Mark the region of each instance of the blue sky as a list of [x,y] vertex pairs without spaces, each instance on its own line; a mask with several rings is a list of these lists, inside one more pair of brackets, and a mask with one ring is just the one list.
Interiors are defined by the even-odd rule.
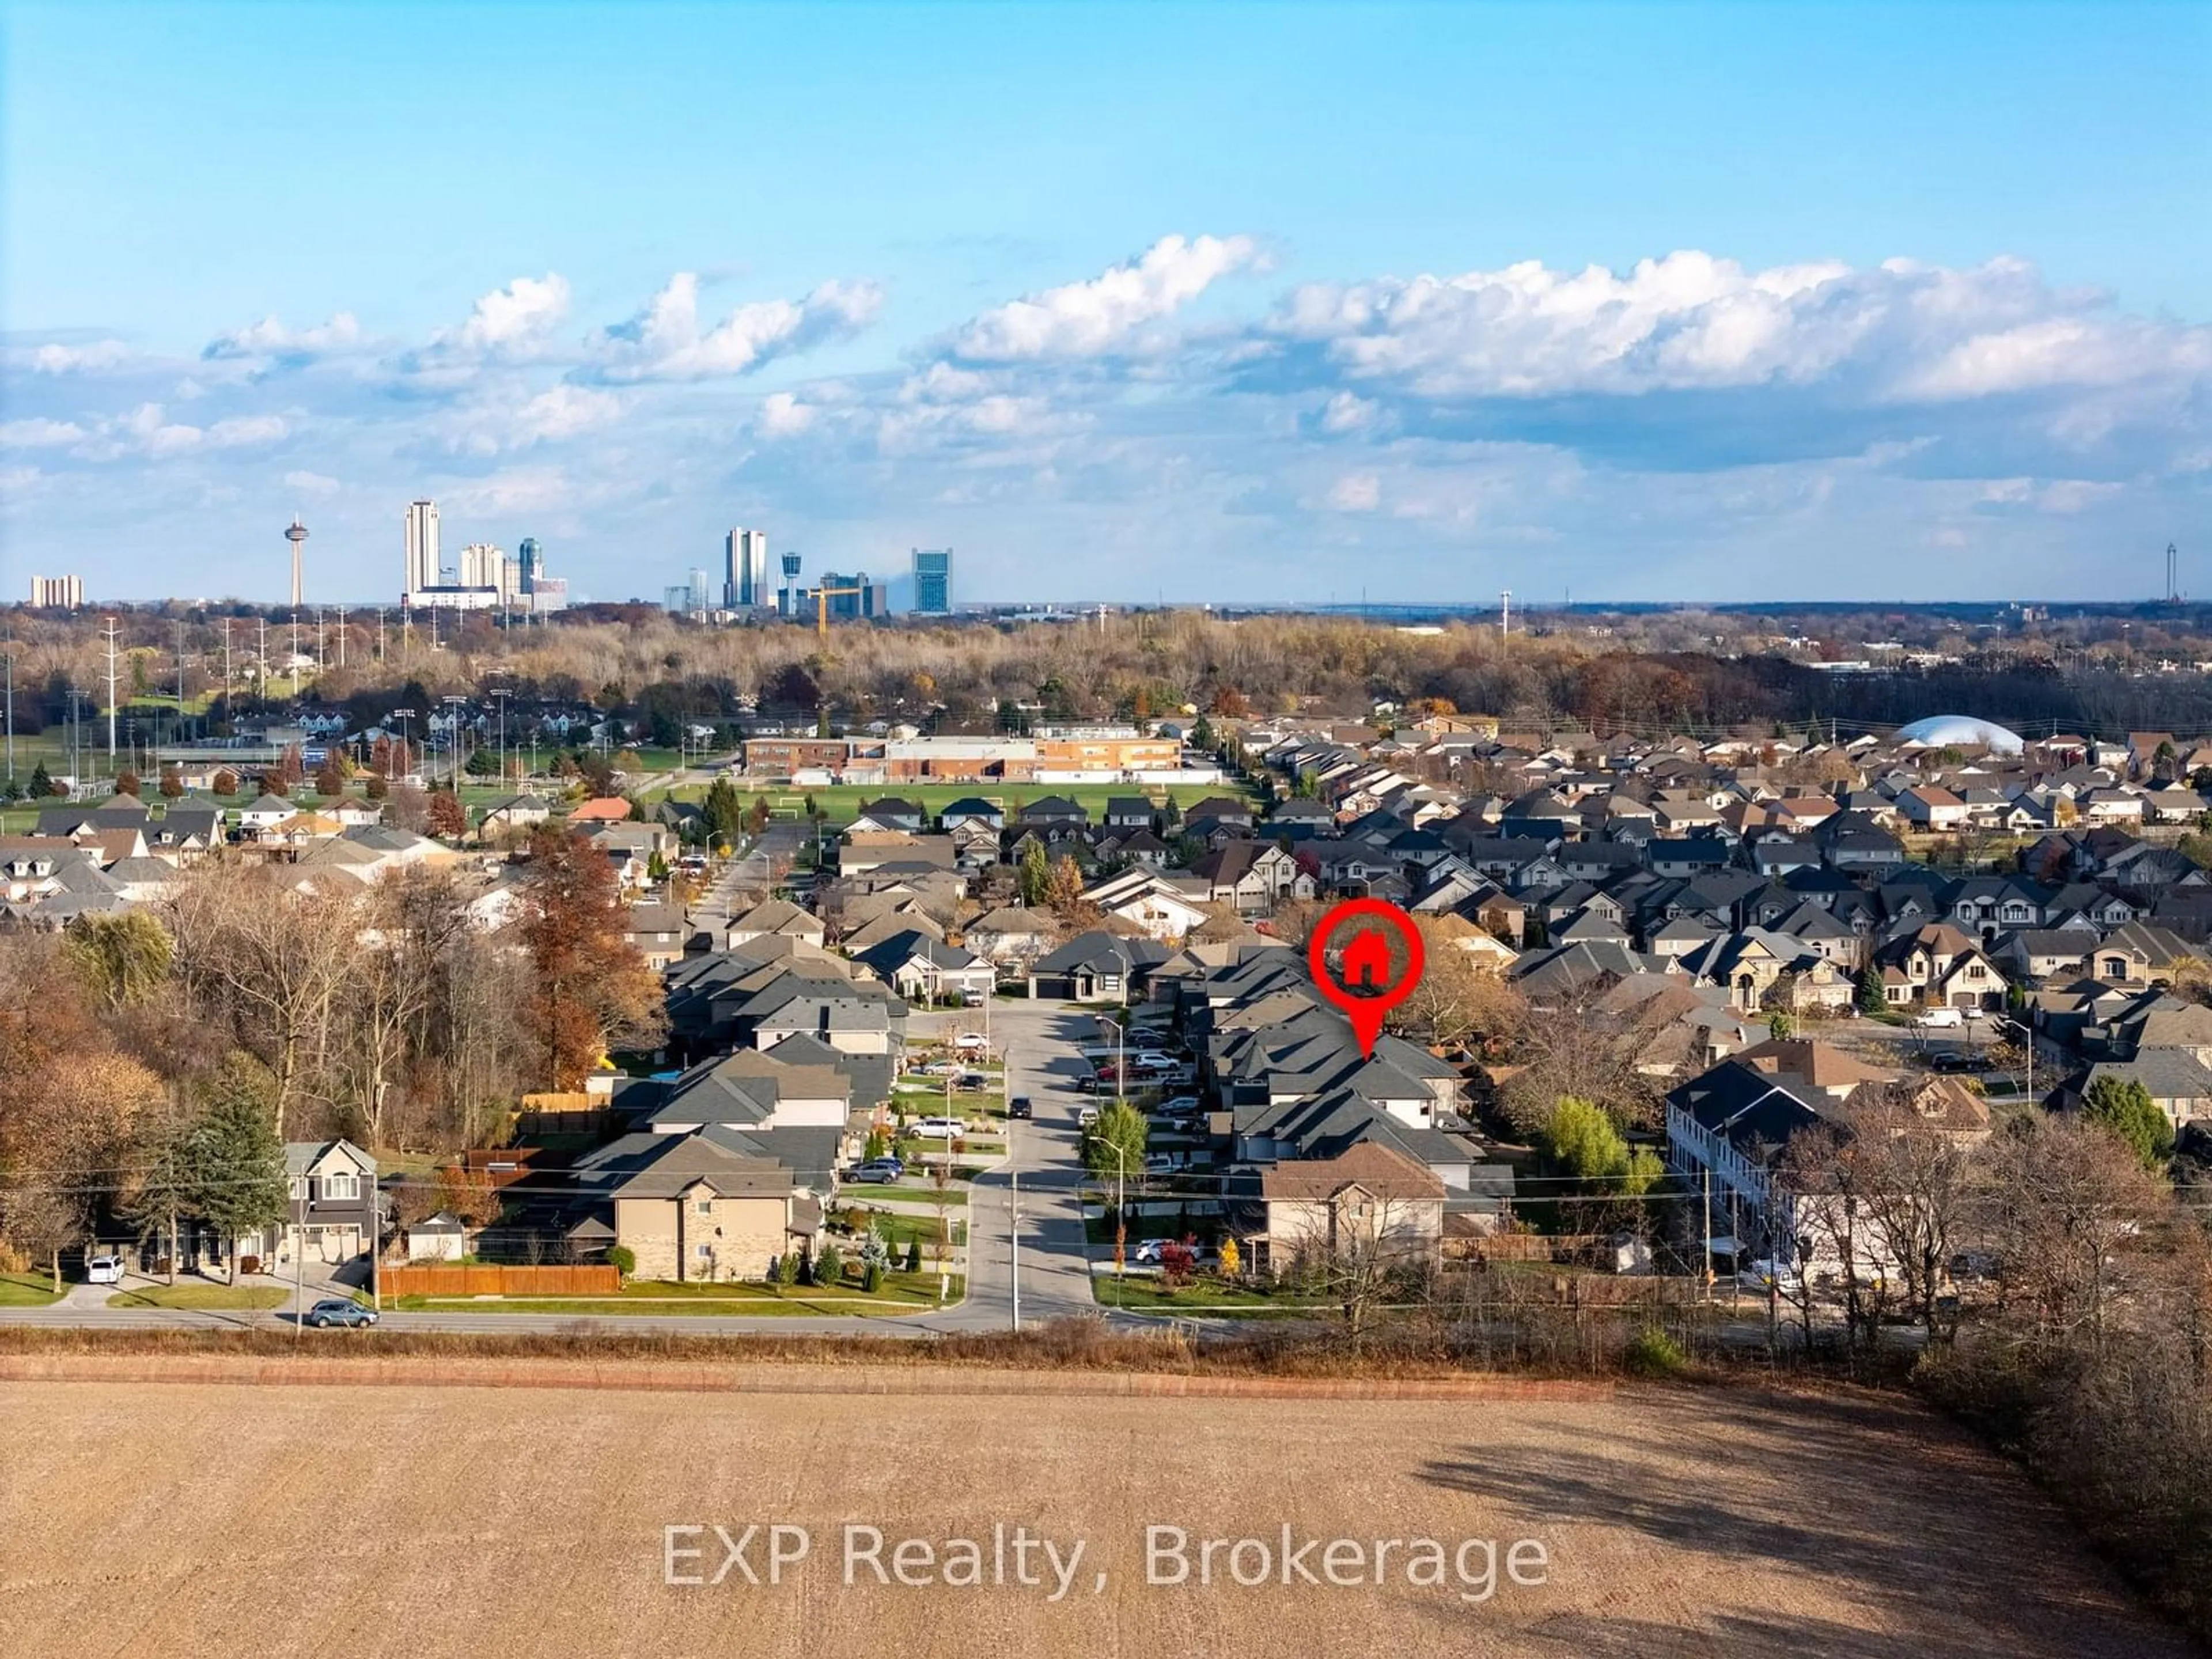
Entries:
[[0,131],[0,593],[35,571],[79,570],[95,595],[281,592],[291,514],[312,526],[310,597],[374,601],[396,591],[405,501],[436,496],[450,543],[538,537],[580,592],[656,595],[743,522],[823,568],[896,570],[910,545],[954,545],[963,598],[1550,598],[2130,597],[2154,586],[2166,540],[2205,547],[2212,489],[2212,8],[2191,5],[857,6],[119,6],[6,3]]

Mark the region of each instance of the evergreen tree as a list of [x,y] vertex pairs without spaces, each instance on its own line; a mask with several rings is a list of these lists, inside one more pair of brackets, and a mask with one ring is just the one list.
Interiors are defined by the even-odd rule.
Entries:
[[742,825],[744,810],[737,791],[727,777],[719,777],[710,786],[702,804],[702,815],[712,837],[716,842],[735,842]]
[[[231,1243],[286,1218],[289,1191],[283,1145],[276,1126],[274,1083],[264,1068],[246,1054],[233,1052],[200,1087],[202,1113],[187,1138],[184,1155],[192,1206]],[[234,1249],[231,1273],[236,1274],[236,1255]]]
[[2139,1080],[2109,1073],[2095,1079],[2084,1099],[2084,1116],[2111,1129],[2132,1148],[2148,1168],[2158,1169],[2172,1152],[2175,1138],[2172,1125]]
[[1856,998],[1858,1008],[1863,1014],[1877,1014],[1885,1011],[1887,1005],[1881,969],[1870,963],[1859,976]]
[[1018,872],[1018,887],[1023,903],[1031,908],[1040,908],[1045,902],[1050,885],[1051,876],[1049,862],[1042,841],[1033,839],[1024,850]]

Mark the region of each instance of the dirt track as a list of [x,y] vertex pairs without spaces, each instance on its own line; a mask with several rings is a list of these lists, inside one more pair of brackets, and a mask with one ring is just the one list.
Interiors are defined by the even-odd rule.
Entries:
[[[1442,1401],[1042,1395],[909,1393],[885,1376],[792,1372],[794,1390],[720,1393],[184,1382],[9,1381],[0,1392],[0,1654],[359,1655],[794,1654],[912,1656],[1474,1654],[1756,1656],[1790,1651],[1879,1659],[1944,1655],[2178,1654],[2191,1650],[2135,1608],[2022,1480],[1942,1425],[1900,1406],[1656,1390]],[[1498,1540],[1498,1589],[1486,1603],[1406,1583],[1389,1562],[1382,1588],[1148,1586],[1143,1528],[1178,1524],[1194,1536],[1279,1538],[1285,1521],[1305,1538]],[[915,1589],[841,1583],[840,1527],[867,1522],[897,1539],[980,1535],[988,1571],[994,1522],[1087,1547],[1061,1602],[1040,1588]],[[810,1529],[812,1552],[781,1588],[665,1584],[665,1527],[781,1522]],[[1522,1538],[1542,1540],[1549,1562],[1540,1589],[1505,1583],[1504,1549]],[[677,1570],[711,1574],[725,1558],[711,1533],[678,1537],[706,1552]],[[764,1540],[745,1559],[765,1576]]]

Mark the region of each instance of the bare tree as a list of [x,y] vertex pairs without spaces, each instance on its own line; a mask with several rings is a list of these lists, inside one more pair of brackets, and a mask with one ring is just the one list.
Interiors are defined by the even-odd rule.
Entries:
[[356,900],[343,894],[326,896],[282,887],[255,871],[226,862],[207,865],[179,885],[167,902],[165,919],[176,942],[176,969],[199,1009],[225,1024],[237,1042],[266,1063],[276,1079],[279,1138],[311,1091],[326,1097],[333,1007],[359,951]]

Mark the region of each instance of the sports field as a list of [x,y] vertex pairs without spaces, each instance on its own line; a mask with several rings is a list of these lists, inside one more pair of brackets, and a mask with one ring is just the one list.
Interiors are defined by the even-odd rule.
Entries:
[[[1670,1389],[1530,1391],[1445,1399],[1334,1398],[1282,1379],[1177,1398],[1186,1378],[1105,1376],[723,1365],[653,1388],[627,1369],[553,1360],[461,1387],[468,1364],[385,1372],[382,1382],[11,1380],[0,1391],[0,1655],[1256,1655],[1691,1656],[2179,1656],[2186,1644],[2137,1609],[2033,1487],[1955,1431],[1902,1403]],[[807,1541],[779,1583],[767,1583],[771,1526],[787,1556]],[[1440,1583],[1415,1582],[1424,1538],[1443,1548]],[[1147,1552],[1152,1527],[1178,1529],[1180,1550]]]

